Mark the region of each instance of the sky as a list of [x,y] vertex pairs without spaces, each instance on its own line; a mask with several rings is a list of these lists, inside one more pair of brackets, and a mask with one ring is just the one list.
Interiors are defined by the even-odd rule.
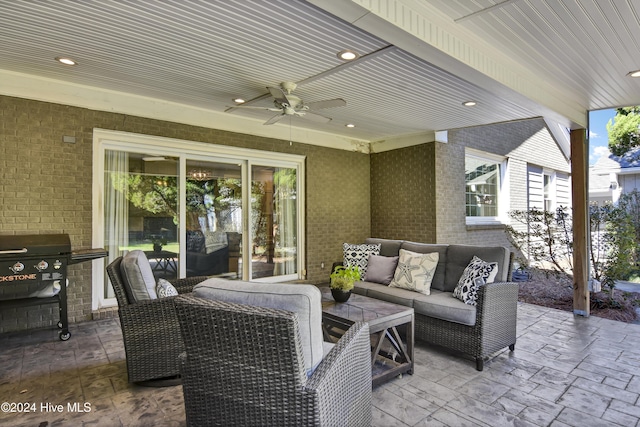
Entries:
[[593,165],[602,155],[609,156],[608,145],[608,134],[606,128],[607,122],[615,116],[615,109],[608,109],[604,110],[591,111],[589,114],[589,164]]

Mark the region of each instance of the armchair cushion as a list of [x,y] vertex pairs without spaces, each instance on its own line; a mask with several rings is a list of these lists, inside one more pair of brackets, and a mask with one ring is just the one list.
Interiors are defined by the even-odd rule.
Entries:
[[211,278],[195,286],[193,290],[193,295],[201,298],[289,311],[295,313],[298,318],[300,336],[307,374],[311,374],[322,360],[323,354],[323,346],[321,293],[317,286],[298,284],[259,283],[216,278]]
[[124,255],[121,264],[121,273],[124,279],[125,291],[130,303],[148,300],[157,299],[156,289],[156,281],[152,271],[151,267],[147,258],[143,251],[139,250],[133,250]]

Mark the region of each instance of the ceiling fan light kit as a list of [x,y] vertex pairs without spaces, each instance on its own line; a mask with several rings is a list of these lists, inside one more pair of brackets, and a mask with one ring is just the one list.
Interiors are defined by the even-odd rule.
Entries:
[[314,110],[346,106],[346,100],[339,98],[317,101],[305,104],[301,98],[291,93],[297,88],[297,83],[286,81],[281,83],[279,87],[266,87],[273,98],[274,107],[258,107],[242,105],[238,105],[233,108],[245,108],[260,109],[279,113],[272,117],[263,124],[268,125],[276,123],[286,116],[295,116],[321,123],[329,123],[332,119],[317,112]]

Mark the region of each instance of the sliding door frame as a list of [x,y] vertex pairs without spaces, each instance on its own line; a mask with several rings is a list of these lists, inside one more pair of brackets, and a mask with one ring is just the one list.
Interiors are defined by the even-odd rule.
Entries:
[[[252,240],[249,214],[251,203],[251,165],[261,165],[292,168],[296,168],[297,249],[297,273],[293,276],[272,276],[261,280],[268,281],[276,281],[304,279],[306,254],[305,253],[305,187],[305,156],[220,145],[96,128],[93,132],[93,145],[92,238],[92,247],[104,247],[104,202],[104,162],[106,150],[115,150],[161,156],[171,156],[179,159],[179,182],[180,248],[182,254],[185,250],[185,238],[186,228],[182,226],[186,216],[186,208],[183,198],[186,191],[186,160],[196,159],[217,162],[238,162],[242,168],[243,233],[242,238],[242,279],[251,280],[251,244]],[[104,298],[106,259],[93,260],[92,273],[93,280],[92,301],[92,311],[116,305],[115,298]],[[180,262],[179,277],[184,277],[186,272],[185,262]]]

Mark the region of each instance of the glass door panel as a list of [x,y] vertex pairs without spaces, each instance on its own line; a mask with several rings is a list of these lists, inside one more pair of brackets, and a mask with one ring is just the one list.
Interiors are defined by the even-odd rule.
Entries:
[[[104,186],[105,196],[105,245],[109,252],[110,261],[132,250],[142,250],[147,255],[156,278],[172,279],[178,277],[178,159],[173,157],[152,157],[137,153],[131,153],[120,151],[106,150]],[[105,288],[105,298],[113,297],[113,291],[108,284]]]
[[243,226],[241,166],[236,163],[230,164],[226,163],[194,160],[187,160],[186,189],[186,277],[206,275],[237,278],[241,276],[240,270],[242,253],[241,246]]
[[252,234],[251,251],[251,279],[288,275],[297,273],[297,215],[296,204],[297,190],[296,169],[253,165],[251,169],[252,182],[251,193],[251,212],[250,221]]

